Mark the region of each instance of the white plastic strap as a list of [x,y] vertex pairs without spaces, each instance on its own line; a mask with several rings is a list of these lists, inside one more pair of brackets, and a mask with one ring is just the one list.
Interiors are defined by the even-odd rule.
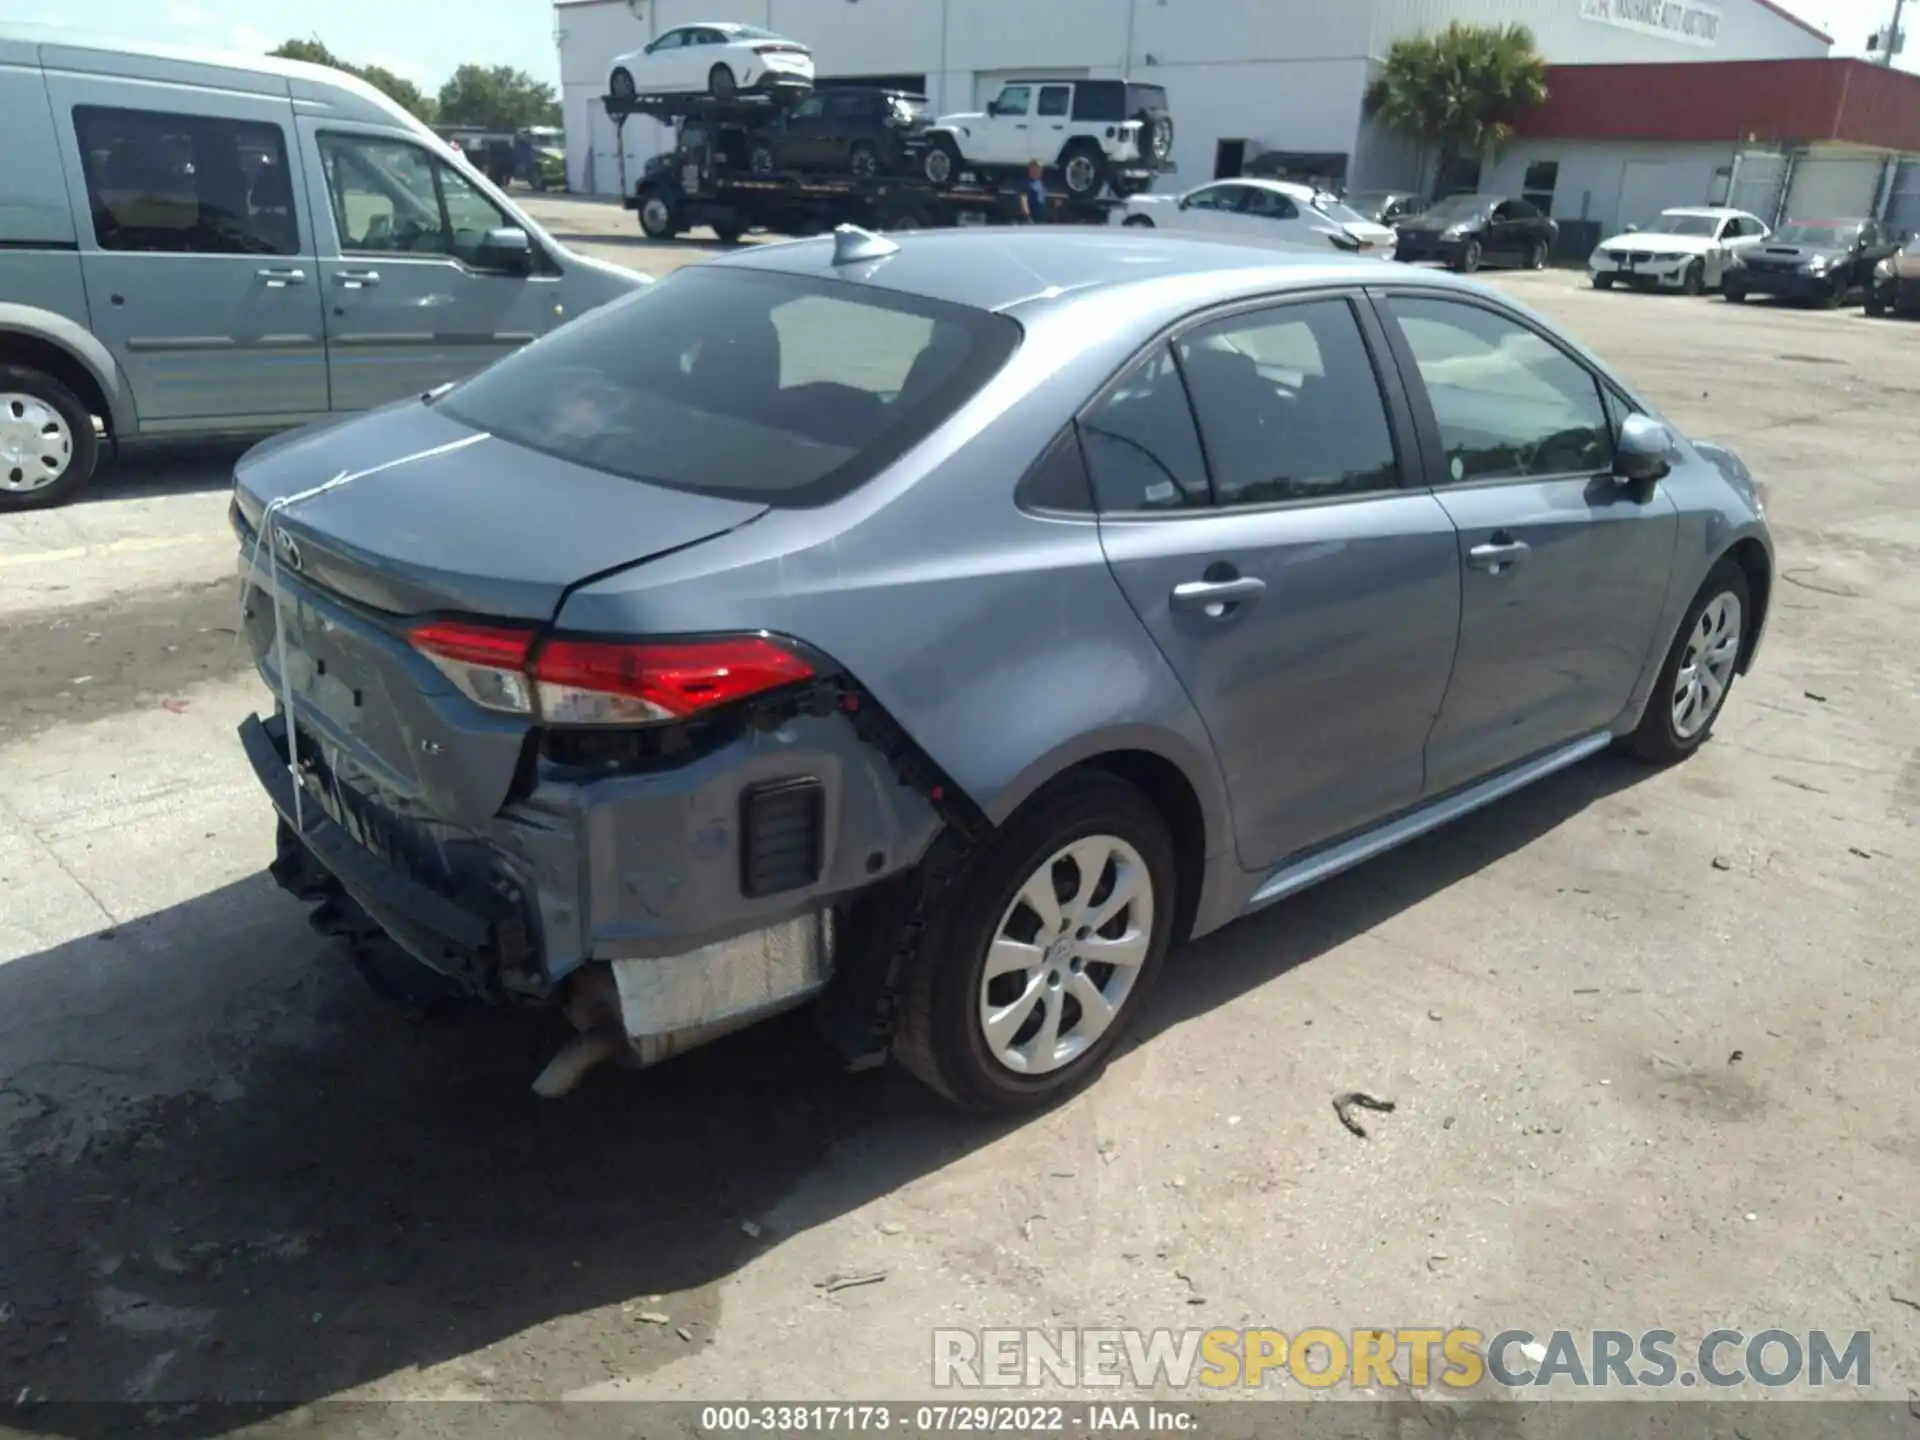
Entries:
[[265,507],[248,566],[249,586],[263,545],[267,552],[275,630],[276,669],[279,673],[280,697],[287,724],[288,770],[293,786],[295,832],[304,833],[303,785],[298,764],[297,718],[288,663],[278,562],[279,547],[275,542],[279,516],[293,506],[372,475],[382,473],[416,461],[462,449],[490,438],[486,433],[477,433],[356,472],[342,472],[312,488],[275,498]]

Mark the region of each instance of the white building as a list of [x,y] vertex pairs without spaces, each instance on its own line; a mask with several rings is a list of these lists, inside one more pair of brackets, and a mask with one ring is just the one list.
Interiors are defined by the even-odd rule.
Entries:
[[[613,57],[678,24],[722,18],[766,26],[810,45],[822,78],[871,78],[924,90],[937,112],[977,108],[1010,77],[1130,77],[1165,85],[1176,124],[1177,176],[1162,187],[1201,182],[1270,150],[1306,157],[1344,157],[1344,179],[1351,188],[1414,185],[1417,164],[1410,148],[1379,133],[1362,116],[1363,93],[1393,41],[1462,20],[1477,23],[1524,22],[1550,65],[1654,65],[1706,61],[1817,59],[1829,54],[1831,40],[1767,0],[724,0],[555,0],[571,186],[609,195],[620,189],[615,129],[599,105]],[[656,123],[638,118],[624,127],[627,174],[670,143]],[[1617,208],[1617,192],[1588,213]]]

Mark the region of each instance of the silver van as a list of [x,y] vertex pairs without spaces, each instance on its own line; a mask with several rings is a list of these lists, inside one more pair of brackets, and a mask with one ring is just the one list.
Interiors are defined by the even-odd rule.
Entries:
[[0,413],[0,510],[63,503],[88,482],[104,448],[152,436],[277,430],[336,412],[361,410],[462,377],[580,313],[648,283],[644,276],[567,251],[420,122],[357,77],[307,63],[92,41],[52,27],[0,26]]

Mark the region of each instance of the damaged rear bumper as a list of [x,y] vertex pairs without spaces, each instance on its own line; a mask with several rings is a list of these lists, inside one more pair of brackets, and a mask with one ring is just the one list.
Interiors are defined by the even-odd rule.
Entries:
[[494,989],[488,978],[524,972],[535,958],[525,923],[504,894],[492,906],[482,901],[462,903],[419,881],[361,843],[329,813],[321,797],[309,790],[302,797],[296,822],[295,788],[284,719],[278,716],[264,720],[256,715],[243,722],[238,731],[246,757],[280,817],[275,859],[269,871],[280,886],[303,901],[325,901],[343,894],[413,957],[482,996]]

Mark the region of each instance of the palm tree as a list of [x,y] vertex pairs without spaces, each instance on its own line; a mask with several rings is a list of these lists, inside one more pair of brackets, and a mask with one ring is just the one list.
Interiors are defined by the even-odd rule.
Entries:
[[1547,99],[1546,64],[1536,51],[1532,34],[1524,25],[1480,26],[1455,21],[1437,35],[1423,35],[1395,42],[1364,100],[1367,113],[1423,146],[1437,146],[1439,160],[1433,177],[1437,199],[1460,157],[1498,149],[1513,137],[1515,121]]

